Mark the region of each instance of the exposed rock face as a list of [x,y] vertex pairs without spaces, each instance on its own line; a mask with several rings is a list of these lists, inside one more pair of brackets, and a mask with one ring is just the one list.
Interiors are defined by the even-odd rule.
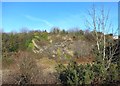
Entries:
[[[61,42],[52,43],[52,40],[51,42],[51,43],[46,46],[37,47],[39,46],[34,42],[36,41],[32,41],[35,43],[33,43],[36,48],[37,49],[33,51],[36,53],[40,53],[43,54],[44,53],[45,54],[46,52],[46,56],[48,53],[49,56],[54,58],[57,57],[63,58],[67,55],[71,56],[72,57],[80,57],[84,56],[89,55],[92,48],[92,45],[88,43],[85,41],[79,40],[73,41],[72,38],[70,38],[66,36],[61,38],[65,40]],[[49,39],[51,40],[53,39]]]
[[52,43],[52,40],[48,41],[51,43]]

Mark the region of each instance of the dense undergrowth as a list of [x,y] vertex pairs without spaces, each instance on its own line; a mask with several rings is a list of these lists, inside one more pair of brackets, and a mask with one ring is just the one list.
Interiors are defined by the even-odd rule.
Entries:
[[[32,84],[31,80],[35,82],[36,79],[39,78],[43,78],[45,77],[40,76],[42,72],[40,71],[43,69],[38,68],[36,65],[35,60],[36,60],[46,57],[50,59],[57,60],[61,62],[56,68],[58,76],[55,78],[58,78],[62,84],[68,85],[75,85],[77,86],[81,84],[82,85],[89,84],[93,85],[98,84],[96,85],[103,84],[108,84],[112,83],[116,85],[120,79],[120,69],[119,71],[120,62],[119,57],[120,55],[118,51],[120,50],[117,50],[117,54],[114,55],[110,65],[108,69],[106,69],[107,63],[106,61],[103,61],[103,56],[102,58],[103,53],[99,54],[97,50],[96,51],[96,46],[95,42],[96,42],[94,31],[90,32],[91,31],[84,31],[80,30],[80,31],[71,32],[65,31],[66,30],[61,31],[58,29],[53,29],[53,31],[49,33],[45,31],[41,32],[42,31],[35,31],[19,33],[2,33],[3,36],[2,41],[2,50],[3,68],[5,69],[14,64],[19,64],[20,73],[19,76],[19,80],[24,80],[19,83],[22,83],[27,80],[27,84]],[[66,53],[64,54],[62,54],[62,49],[58,48],[56,51],[57,55],[53,58],[51,55],[50,51],[52,51],[55,49],[49,51],[47,50],[41,54],[33,53],[33,51],[32,50],[36,48],[32,42],[34,39],[39,46],[39,47],[52,45],[53,48],[55,46],[51,44],[54,43],[60,43],[69,38],[71,38],[72,41],[76,43],[75,44],[76,46],[72,49],[77,49],[74,52],[73,56]],[[74,60],[74,58],[78,58],[76,59],[88,57],[90,56],[94,56],[95,58],[94,62],[89,63],[85,64],[78,64],[77,62],[73,61],[72,61],[66,66],[61,63],[65,60]],[[110,43],[107,42],[106,45],[106,56],[110,57],[109,56],[110,52],[109,54],[108,50],[109,52],[112,46],[113,49],[116,43],[117,42],[113,42],[113,46],[109,45]],[[107,36],[106,34],[106,41],[112,39],[112,36],[108,34]],[[26,55],[26,53],[21,53],[21,51],[24,52],[30,52],[29,55]],[[92,44],[94,46],[91,48],[92,47],[88,46]],[[63,40],[62,37],[66,37],[67,38]],[[103,47],[101,44],[101,52],[103,48]],[[101,33],[99,32],[97,33],[101,35],[103,33]],[[79,46],[79,44],[80,43],[80,45],[84,45],[83,46]],[[79,40],[83,42],[79,42],[78,43]],[[66,42],[69,43],[69,40]],[[111,46],[110,48],[108,47]],[[52,39],[52,43],[51,41]],[[79,49],[80,47],[80,51]],[[86,53],[87,51],[87,55]]]
[[59,78],[62,84],[70,86],[71,85],[76,85],[74,86],[83,85],[98,85],[102,84],[106,85],[110,84],[115,86],[116,85],[120,84],[119,79],[120,79],[118,69],[119,71],[119,68],[117,64],[111,64],[110,68],[107,70],[105,69],[105,65],[101,63],[96,63],[96,62],[92,64],[85,64],[87,65],[78,64],[75,62],[73,61],[69,63],[67,67],[61,64],[60,64],[56,67],[56,71],[57,70],[59,74]]

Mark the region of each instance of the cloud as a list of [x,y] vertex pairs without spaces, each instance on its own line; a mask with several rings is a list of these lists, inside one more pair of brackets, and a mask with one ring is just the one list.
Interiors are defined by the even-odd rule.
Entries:
[[46,20],[34,17],[29,15],[25,15],[25,18],[29,19],[29,20],[42,22],[48,26],[51,27],[54,25],[52,24]]

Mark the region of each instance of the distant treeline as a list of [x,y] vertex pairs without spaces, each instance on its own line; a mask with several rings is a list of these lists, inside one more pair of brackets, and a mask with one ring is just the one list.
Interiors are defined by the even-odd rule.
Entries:
[[[95,42],[96,38],[95,40],[95,33],[94,31],[84,30],[86,31],[76,29],[76,28],[72,30],[72,29],[68,31],[64,30],[65,29],[61,30],[58,28],[54,28],[50,31],[52,32],[47,32],[46,30],[44,31],[36,30],[32,31],[22,30],[21,32],[17,33],[12,32],[8,33],[3,32],[2,35],[2,51],[5,52],[12,52],[20,50],[26,50],[28,46],[28,45],[34,37],[36,34],[40,36],[42,35],[39,35],[44,33],[48,34],[49,36],[52,35],[58,35],[56,34],[65,35],[69,35],[73,36],[73,38],[85,40],[91,42]],[[113,38],[113,34],[109,34],[105,36],[108,38]],[[102,34],[104,33],[101,32],[96,32],[101,35]]]

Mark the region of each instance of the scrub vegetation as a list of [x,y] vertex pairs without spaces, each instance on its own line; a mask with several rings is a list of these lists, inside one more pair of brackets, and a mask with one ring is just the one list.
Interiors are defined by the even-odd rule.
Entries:
[[107,28],[108,29],[112,29],[112,26],[107,22],[109,18],[108,16],[110,12],[106,13],[105,14],[104,9],[101,9],[99,15],[97,15],[97,11],[94,6],[93,6],[92,10],[87,13],[91,17],[92,21],[93,22],[89,22],[87,19],[86,22],[88,28],[93,28],[93,30],[89,32],[89,29],[85,30],[82,30],[78,28],[74,28],[68,31],[63,29],[63,30],[58,27],[53,27],[51,31],[50,32],[37,30],[31,31],[25,31],[27,30],[17,33],[13,33],[15,32],[8,33],[2,32],[2,59],[3,81],[2,79],[3,84],[17,84],[21,85],[32,84],[59,84],[71,86],[75,85],[76,86],[89,84],[90,85],[111,84],[114,86],[118,86],[120,83],[120,39],[114,39],[114,33],[106,33]]

